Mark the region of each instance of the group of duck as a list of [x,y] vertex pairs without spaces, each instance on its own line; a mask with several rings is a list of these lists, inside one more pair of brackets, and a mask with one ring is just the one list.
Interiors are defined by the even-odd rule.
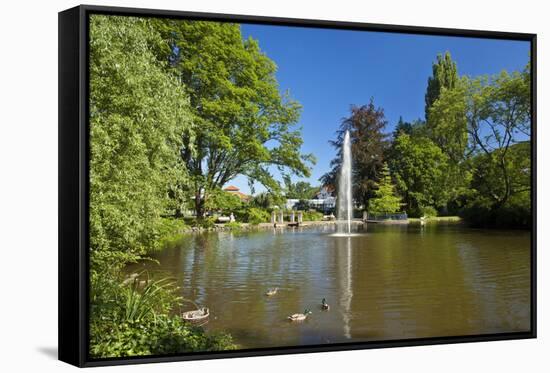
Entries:
[[[308,316],[312,313],[309,309],[306,308],[303,313],[299,313],[293,314],[286,318],[290,321],[302,321],[306,320]],[[278,291],[277,287],[269,289],[268,289],[266,293],[265,294],[266,296],[271,297],[276,295]],[[328,311],[330,308],[329,304],[327,303],[325,298],[323,298],[321,302],[321,309],[324,311]]]

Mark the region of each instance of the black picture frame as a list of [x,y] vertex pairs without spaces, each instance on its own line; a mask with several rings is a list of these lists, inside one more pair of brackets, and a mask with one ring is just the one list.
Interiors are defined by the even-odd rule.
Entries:
[[[536,338],[537,323],[536,312],[536,263],[536,135],[537,112],[536,103],[536,34],[393,25],[239,15],[81,5],[59,13],[59,33],[58,44],[59,68],[58,72],[59,86],[58,108],[59,116],[59,165],[59,244],[58,248],[59,274],[59,320],[59,360],[81,367],[192,360],[335,351],[377,348]],[[506,333],[366,342],[242,350],[232,351],[195,353],[176,355],[102,359],[91,359],[88,353],[88,293],[89,281],[88,250],[89,158],[88,93],[89,83],[88,50],[88,17],[92,14],[122,15],[146,17],[165,17],[194,20],[228,21],[232,22],[385,32],[430,35],[484,38],[529,41],[531,48],[531,100],[532,122],[531,145],[532,175],[531,212],[531,330],[527,332]]]

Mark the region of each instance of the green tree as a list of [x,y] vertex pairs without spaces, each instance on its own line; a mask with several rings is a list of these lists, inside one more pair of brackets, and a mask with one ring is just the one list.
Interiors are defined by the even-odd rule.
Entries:
[[[500,197],[506,194],[507,183],[503,182],[504,173],[499,164],[500,154],[487,155],[481,152],[472,159],[473,175],[471,186],[472,192],[467,205],[463,213],[470,223],[477,226],[498,226],[529,227],[531,223],[531,172],[530,143],[526,141],[517,143],[508,147],[506,159],[506,173],[510,178],[509,185],[510,191],[506,201],[501,202]],[[504,149],[497,149],[492,153],[502,153]]]
[[168,72],[168,64],[160,60],[157,54],[165,42],[153,27],[150,20],[141,18],[92,15],[90,19],[90,254],[90,355],[97,358],[176,353],[234,348],[229,335],[206,335],[202,329],[188,327],[179,316],[169,315],[180,303],[175,288],[162,281],[148,282],[144,289],[138,289],[137,278],[132,285],[123,283],[121,269],[126,263],[140,259],[143,254],[158,247],[161,241],[159,236],[165,228],[161,216],[171,209],[169,194],[187,181],[180,155],[183,137],[193,136],[188,96],[176,77]]
[[401,207],[401,198],[396,193],[395,187],[391,178],[389,169],[386,163],[384,163],[381,173],[380,181],[378,183],[378,188],[374,193],[375,196],[369,200],[369,206],[368,210],[370,214],[377,215],[390,214],[399,211]]
[[220,187],[238,175],[247,176],[251,182],[258,182],[270,190],[278,189],[279,185],[270,172],[270,167],[275,166],[279,171],[306,177],[310,175],[309,164],[314,162],[313,156],[300,153],[302,141],[300,128],[296,126],[302,107],[287,93],[281,93],[275,77],[276,65],[261,51],[257,41],[251,38],[243,40],[239,25],[230,23],[171,20],[157,21],[157,27],[171,47],[165,58],[171,62],[190,98],[192,117],[197,126],[196,132],[192,135],[184,137],[184,145],[181,157],[190,175],[197,216],[202,217],[204,213],[205,196],[209,196],[209,191]]
[[314,187],[308,182],[303,181],[299,181],[293,184],[291,178],[288,174],[283,176],[284,185],[284,189],[285,197],[289,199],[296,199],[305,200],[312,199],[317,191],[319,190],[319,187]]
[[426,120],[425,133],[449,158],[446,172],[447,178],[447,192],[448,200],[442,210],[455,212],[463,206],[464,197],[468,190],[468,185],[471,174],[467,165],[468,151],[467,112],[467,92],[466,85],[467,77],[462,79],[458,76],[456,63],[452,59],[450,53],[446,52],[444,56],[439,55],[436,62],[433,66],[433,72],[429,80],[426,95]]
[[410,135],[412,134],[413,130],[413,124],[409,122],[405,122],[401,116],[400,116],[398,121],[393,132],[393,139],[397,138],[400,134],[404,133]]
[[[515,181],[522,172],[522,168],[511,167],[514,162],[514,153],[509,150],[516,144],[524,142],[529,138],[531,129],[530,96],[530,79],[528,67],[524,72],[515,72],[511,74],[504,71],[499,75],[468,80],[467,112],[468,128],[468,133],[470,137],[470,152],[474,154],[484,154],[483,160],[494,167],[494,180],[490,182],[490,188],[486,190],[486,196],[492,200],[494,208],[503,207],[517,189]],[[528,184],[524,184],[518,188],[523,190]]]
[[355,200],[360,202],[363,206],[367,206],[369,198],[372,198],[377,187],[376,183],[379,179],[384,162],[384,157],[388,144],[387,135],[383,132],[387,123],[383,109],[375,107],[373,98],[368,105],[351,107],[351,115],[343,120],[336,134],[336,140],[329,142],[337,151],[337,157],[331,161],[332,170],[320,178],[324,185],[331,185],[337,188],[337,180],[340,174],[342,158],[342,149],[345,133],[349,130],[350,135],[353,170],[353,192]]
[[[506,149],[497,149],[490,155],[482,153],[475,157],[473,161],[474,170],[472,182],[471,186],[479,195],[491,201],[493,205],[502,204],[507,201],[501,202],[501,198],[508,193],[512,196],[517,194],[530,192],[531,163],[530,160],[530,142],[524,142],[513,145],[507,150],[507,156],[505,160],[505,171],[500,166],[501,153]],[[509,176],[509,186],[503,181],[505,172]],[[507,188],[511,189],[507,192]]]
[[440,208],[446,205],[449,198],[448,189],[449,191],[447,173],[449,158],[435,143],[426,137],[401,134],[394,142],[392,148],[392,155],[389,159],[389,166],[396,181],[396,185],[399,192],[403,197],[407,213],[412,216],[418,216],[422,214],[423,209],[427,207]]
[[429,110],[429,118],[427,122],[427,127],[430,138],[449,156],[453,164],[457,165],[464,161],[468,144],[467,119],[467,77],[456,82],[453,88],[442,87],[440,91],[439,96],[432,104]]
[[271,209],[277,207],[282,208],[286,202],[286,198],[282,194],[271,192],[266,191],[258,194],[254,196],[250,202],[251,207],[254,207],[266,210]]
[[435,63],[432,64],[432,75],[428,79],[427,90],[425,96],[425,113],[426,121],[429,121],[430,109],[433,104],[439,97],[443,88],[448,89],[453,89],[458,82],[459,78],[456,63],[452,60],[450,52],[446,51],[444,55],[439,54]]
[[442,208],[447,211],[449,206],[451,211],[455,212],[462,207],[464,197],[467,192],[471,175],[467,160],[469,156],[468,145],[469,139],[467,129],[467,78],[463,78],[457,82],[453,88],[442,87],[438,98],[432,105],[429,111],[430,115],[426,127],[426,134],[448,157],[447,168],[445,172],[447,176],[447,187],[448,203]]
[[[139,255],[157,246],[161,215],[166,212],[168,199],[166,194],[179,183],[184,183],[186,175],[179,155],[183,137],[192,137],[192,130],[188,96],[176,77],[166,73],[166,63],[161,63],[153,52],[164,42],[147,19],[93,15],[90,22],[90,237],[90,244],[93,254],[92,265],[97,258],[120,256],[124,254]],[[101,266],[91,266],[95,269]]]
[[229,213],[241,208],[243,203],[239,197],[231,193],[225,191],[219,188],[209,190],[209,194],[205,200],[205,211],[216,211],[224,213]]

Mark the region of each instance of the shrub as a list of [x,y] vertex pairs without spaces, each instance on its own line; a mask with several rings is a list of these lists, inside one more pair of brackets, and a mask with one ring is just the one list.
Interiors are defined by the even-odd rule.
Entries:
[[266,222],[269,222],[271,216],[269,212],[263,209],[252,207],[247,206],[241,209],[240,209],[235,212],[235,216],[238,222],[246,222],[250,224],[255,225]]
[[[159,235],[161,244],[155,249],[161,249],[169,245],[174,243],[181,238],[181,233],[183,233],[188,226],[184,219],[168,218],[163,218],[159,231]],[[156,251],[154,250],[149,250],[148,252]]]
[[200,226],[203,228],[207,229],[214,228],[215,226],[216,218],[214,217],[208,217],[199,221]]
[[238,222],[234,221],[235,222],[230,222],[225,224],[224,227],[228,228],[232,230],[240,230],[242,228],[242,224]]
[[216,189],[209,191],[208,197],[205,203],[205,209],[209,211],[216,211],[225,214],[236,209],[238,209],[243,205],[239,197],[235,195],[225,191],[217,187]]
[[303,220],[306,221],[318,221],[322,220],[324,215],[320,212],[313,210],[308,210],[310,211],[305,211],[303,214]]
[[514,195],[503,206],[497,207],[487,199],[479,197],[468,204],[462,211],[460,215],[465,219],[468,224],[475,227],[490,228],[494,227],[505,228],[530,228],[532,224],[531,220],[530,197],[529,193]]
[[270,214],[266,211],[261,209],[255,208],[249,208],[248,211],[248,220],[247,218],[248,223],[252,224],[253,225],[257,225],[261,223],[268,222],[270,219]]
[[436,217],[437,215],[437,211],[434,207],[430,206],[424,206],[420,208],[420,216],[427,217]]
[[[225,350],[235,348],[230,336],[225,334],[217,334],[207,335],[202,328],[192,326],[186,323],[177,315],[173,315],[173,311],[179,308],[181,300],[175,293],[176,288],[168,279],[152,280],[140,274],[129,282],[126,280],[122,282],[110,277],[95,278],[92,283],[94,291],[94,296],[91,300],[90,329],[90,354],[95,358],[101,358],[150,355],[189,352]],[[141,281],[147,282],[143,287]]]
[[188,352],[211,351],[228,350],[236,348],[230,336],[222,333],[207,335],[202,328],[192,326],[186,323],[178,316],[159,315],[155,318],[135,322],[121,322],[115,319],[99,320],[92,320],[90,327],[90,354],[95,358],[103,358],[133,356],[159,355]]

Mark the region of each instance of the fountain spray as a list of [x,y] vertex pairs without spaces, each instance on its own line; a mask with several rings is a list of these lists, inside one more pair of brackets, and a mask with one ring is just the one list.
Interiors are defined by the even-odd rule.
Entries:
[[351,146],[349,131],[346,131],[343,144],[342,153],[342,161],[339,181],[338,196],[338,218],[339,222],[338,227],[338,233],[344,233],[351,234],[351,224],[353,208],[352,199],[352,169]]

